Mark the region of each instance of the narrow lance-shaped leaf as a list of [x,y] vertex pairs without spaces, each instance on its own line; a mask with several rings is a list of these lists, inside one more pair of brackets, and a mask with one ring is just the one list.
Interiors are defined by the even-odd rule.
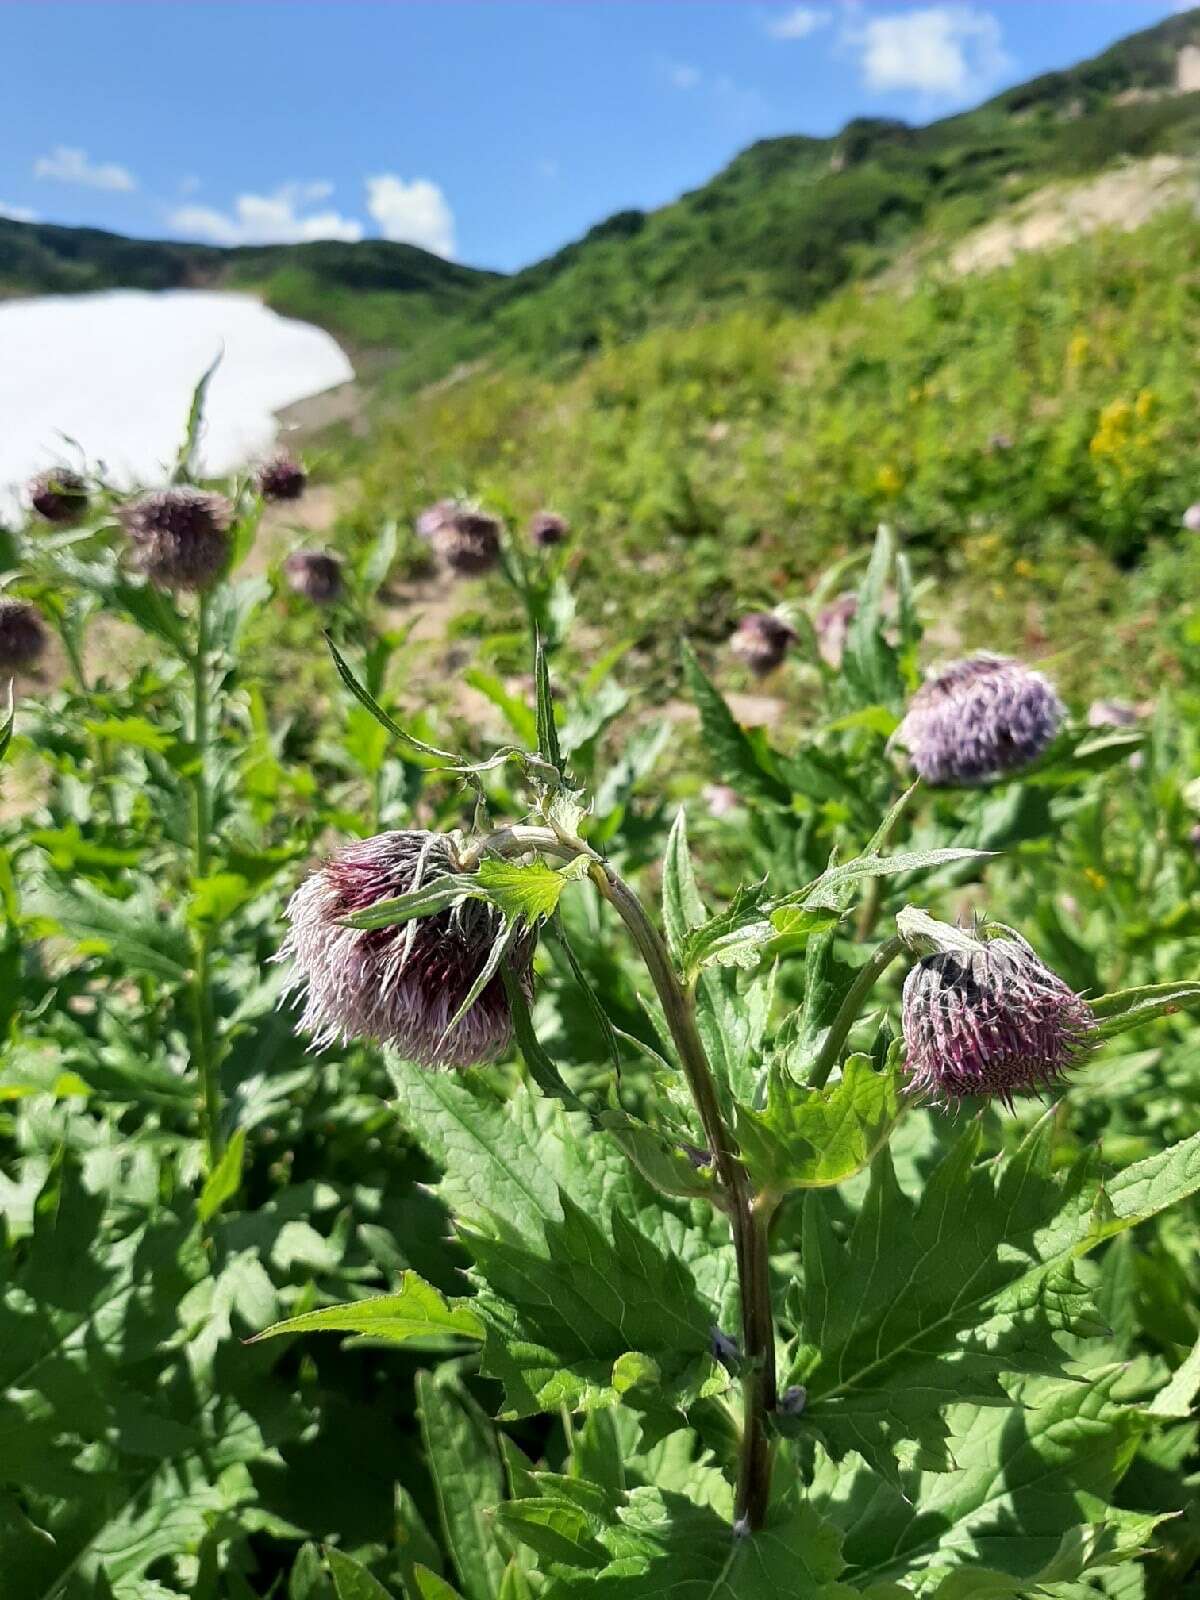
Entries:
[[477,1340],[484,1336],[482,1324],[466,1302],[451,1302],[413,1271],[405,1271],[400,1288],[393,1293],[318,1309],[275,1323],[254,1336],[251,1343],[275,1337],[316,1332],[344,1332],[399,1343],[451,1336]]
[[507,1561],[494,1532],[489,1513],[505,1498],[504,1480],[493,1429],[482,1411],[459,1386],[440,1382],[434,1375],[421,1371],[416,1380],[418,1412],[427,1460],[434,1481],[442,1527],[466,1600],[497,1600]]
[[537,632],[535,643],[536,715],[538,750],[543,760],[562,776],[562,760],[558,737],[547,656],[540,632]]
[[1139,987],[1107,994],[1090,1003],[1098,1021],[1097,1036],[1103,1039],[1113,1037],[1145,1022],[1200,1006],[1200,981],[1184,981]]

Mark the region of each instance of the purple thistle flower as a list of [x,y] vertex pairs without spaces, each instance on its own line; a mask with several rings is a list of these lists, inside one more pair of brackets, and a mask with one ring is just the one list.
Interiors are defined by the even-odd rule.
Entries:
[[742,800],[736,789],[731,786],[723,784],[709,784],[703,788],[702,795],[711,816],[718,819],[726,817],[738,811],[742,805]]
[[796,637],[795,631],[783,618],[772,612],[750,613],[741,619],[729,642],[730,651],[741,660],[755,676],[765,676],[780,665]]
[[818,611],[814,626],[822,659],[833,668],[840,668],[850,625],[857,613],[858,603],[856,595],[852,593],[845,593]]
[[[407,1058],[430,1068],[459,1068],[497,1058],[511,1042],[511,1014],[501,978],[495,975],[448,1036],[445,1031],[480,974],[504,922],[499,912],[486,902],[473,899],[402,925],[361,931],[340,925],[340,919],[460,869],[452,844],[446,836],[422,830],[392,831],[347,845],[311,874],[293,894],[285,912],[291,928],[276,958],[294,963],[288,993],[304,992],[305,1004],[298,1028],[312,1035],[317,1049],[351,1039],[370,1039],[392,1047]],[[509,955],[530,995],[533,938],[517,941]]]
[[903,987],[902,1024],[907,1053],[906,1071],[914,1087],[941,1102],[955,1102],[971,1095],[991,1095],[1010,1107],[1015,1096],[1035,1092],[1057,1081],[1089,1052],[1096,1023],[1090,1006],[1042,962],[1025,940],[1013,930],[996,925],[978,934],[946,929],[953,937],[912,966]]
[[1191,829],[1188,836],[1192,849],[1200,857],[1200,823],[1196,823]]
[[460,508],[459,503],[453,500],[443,499],[430,506],[418,514],[414,525],[417,536],[430,542],[439,528],[457,513]]
[[299,551],[288,556],[282,565],[287,583],[292,592],[316,604],[329,604],[337,600],[342,590],[342,564],[336,557],[323,552]]
[[279,452],[260,466],[256,476],[256,485],[261,496],[265,499],[275,501],[294,501],[302,496],[307,480],[307,473],[303,465],[285,452]]
[[497,518],[469,507],[458,507],[435,528],[430,536],[436,554],[453,573],[462,576],[477,576],[490,570],[499,562],[501,525]]
[[45,653],[48,641],[47,631],[40,612],[31,603],[13,598],[0,598],[0,670],[7,671],[25,670],[35,665]]
[[543,511],[536,514],[530,521],[530,538],[535,545],[541,548],[551,548],[564,542],[570,534],[570,526],[566,519],[559,514],[549,511]]
[[1194,503],[1185,510],[1181,519],[1183,527],[1189,532],[1200,532],[1200,503]]
[[907,748],[918,774],[930,784],[974,784],[1016,771],[1036,760],[1054,740],[1066,712],[1055,690],[1043,675],[1010,658],[981,652],[933,672],[914,696],[895,736]]
[[155,585],[168,589],[203,590],[209,588],[222,571],[229,553],[228,529],[233,519],[233,505],[223,496],[188,486],[181,486],[145,494],[121,509],[119,517],[136,551],[136,563]]
[[87,486],[82,476],[69,468],[52,468],[35,476],[27,486],[27,494],[33,510],[46,521],[56,524],[66,524],[74,521],[84,513],[88,504]]

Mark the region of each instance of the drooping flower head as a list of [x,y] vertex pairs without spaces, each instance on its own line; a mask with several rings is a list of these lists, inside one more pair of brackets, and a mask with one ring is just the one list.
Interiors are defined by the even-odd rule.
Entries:
[[32,668],[45,653],[48,641],[48,634],[40,612],[31,603],[13,598],[0,598],[0,671],[18,671]]
[[79,518],[87,510],[88,494],[86,482],[80,474],[70,469],[60,467],[44,471],[31,480],[26,491],[33,510],[46,521],[56,524],[68,524]]
[[551,511],[541,511],[532,518],[530,524],[530,538],[535,545],[541,548],[551,548],[564,542],[570,534],[570,526],[566,519],[560,515]]
[[730,639],[729,648],[756,676],[764,676],[779,666],[796,638],[795,630],[783,618],[772,612],[749,613],[742,618]]
[[1058,1080],[1091,1050],[1096,1023],[1091,1007],[1046,965],[1016,931],[996,923],[968,932],[935,922],[920,912],[905,911],[896,919],[901,934],[911,946],[924,952],[905,978],[902,1003],[902,1025],[907,1054],[906,1071],[914,1087],[941,1102],[955,1102],[973,1095],[991,1096],[1010,1106],[1015,1096],[1034,1093]]
[[459,576],[476,576],[491,570],[499,561],[501,525],[498,519],[471,507],[457,507],[429,535],[435,552],[450,570]]
[[[420,829],[390,832],[348,844],[312,873],[294,893],[285,912],[291,927],[277,959],[292,961],[293,973],[288,992],[305,994],[300,1029],[312,1035],[318,1048],[353,1039],[372,1039],[429,1068],[458,1068],[495,1059],[510,1043],[513,1024],[501,977],[496,974],[450,1033],[445,1032],[483,968],[503,923],[498,910],[474,898],[399,926],[362,931],[340,925],[345,916],[411,891],[460,868],[450,838]],[[509,955],[527,989],[531,988],[532,939],[511,947]]]
[[982,652],[936,670],[915,694],[895,736],[908,750],[917,773],[930,784],[975,784],[1016,771],[1032,763],[1051,745],[1066,713],[1053,686],[1043,675],[1010,658]]
[[285,452],[279,452],[261,465],[256,476],[256,484],[259,492],[265,499],[275,501],[291,501],[301,498],[307,481],[307,472],[303,465]]
[[1200,502],[1188,506],[1181,519],[1183,527],[1189,532],[1200,532]]
[[855,594],[847,592],[819,610],[814,626],[822,659],[834,669],[840,667],[851,622],[857,614],[858,602]]
[[189,486],[179,486],[142,495],[121,509],[120,519],[135,549],[137,565],[156,586],[169,589],[204,590],[211,586],[223,568],[229,552],[228,530],[233,519],[233,506],[224,496]]
[[288,556],[283,565],[286,580],[292,592],[318,605],[330,604],[338,598],[342,589],[342,565],[336,557],[323,552],[299,551]]

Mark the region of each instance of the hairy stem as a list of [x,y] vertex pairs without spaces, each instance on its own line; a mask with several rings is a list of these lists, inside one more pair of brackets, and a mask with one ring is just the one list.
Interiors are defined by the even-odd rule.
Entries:
[[776,1401],[775,1341],[770,1293],[768,1238],[770,1211],[759,1205],[721,1109],[709,1061],[696,1025],[693,997],[677,973],[665,943],[638,896],[598,854],[580,841],[564,839],[547,829],[516,825],[493,834],[463,856],[464,868],[486,850],[509,854],[536,850],[570,860],[583,853],[591,859],[591,879],[625,924],[651,976],[712,1154],[715,1169],[725,1196],[733,1234],[741,1300],[744,1416],[734,1514],[738,1525],[752,1531],[764,1526],[769,1496],[771,1460],[766,1418]]
[[841,1006],[830,1027],[809,1078],[810,1087],[818,1089],[824,1087],[834,1066],[837,1062],[850,1030],[860,1014],[867,997],[881,975],[891,963],[905,948],[903,941],[894,935],[878,947],[861,969],[846,994]]
[[[222,1148],[221,1123],[221,1104],[209,966],[209,933],[197,928],[193,937],[192,998],[193,1022],[193,1055],[198,1077],[200,1123],[210,1172],[219,1160]],[[196,644],[192,660],[192,734],[196,759],[192,779],[193,803],[193,872],[195,879],[208,876],[211,866],[211,811],[208,756],[209,734],[208,610],[206,593],[201,592],[198,600]]]

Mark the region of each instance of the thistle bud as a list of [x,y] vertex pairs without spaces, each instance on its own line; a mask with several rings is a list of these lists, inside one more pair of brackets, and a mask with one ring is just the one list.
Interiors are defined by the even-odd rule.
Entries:
[[12,598],[0,598],[0,670],[9,672],[29,669],[35,665],[45,653],[48,641],[47,631],[40,612],[29,602]]
[[169,589],[204,590],[210,587],[222,571],[229,553],[228,530],[233,518],[233,506],[224,496],[188,486],[181,486],[145,494],[124,507],[118,515],[135,549],[136,564],[156,586]]
[[935,671],[916,693],[895,736],[908,750],[917,773],[930,784],[975,784],[1016,771],[1035,761],[1053,742],[1065,713],[1055,690],[1044,676],[1013,659],[982,652]]
[[491,570],[499,560],[501,524],[496,518],[471,508],[459,507],[434,529],[430,537],[435,553],[453,573],[462,576],[476,576]]
[[[348,915],[413,890],[460,868],[450,839],[422,829],[390,832],[348,844],[308,877],[291,897],[285,914],[291,927],[276,959],[292,961],[293,972],[287,992],[305,994],[299,1029],[311,1035],[317,1048],[352,1039],[369,1039],[392,1047],[408,1059],[430,1068],[459,1068],[497,1058],[511,1042],[511,1016],[501,977],[494,975],[456,1026],[446,1031],[482,970],[504,923],[498,910],[474,898],[402,925],[362,931],[340,925]],[[526,991],[531,993],[532,938],[511,946],[509,956]]]
[[[902,993],[902,1027],[907,1052],[906,1071],[914,1087],[941,1102],[955,1102],[972,1095],[993,1096],[1010,1107],[1014,1098],[1053,1084],[1088,1054],[1096,1024],[1091,1007],[1050,969],[1016,931],[996,923],[970,933],[932,921],[921,913],[903,912],[897,921],[902,937],[925,952],[908,973]],[[920,937],[912,937],[913,924],[919,925]]]
[[1088,726],[1095,729],[1109,727],[1120,728],[1134,726],[1138,720],[1138,710],[1132,703],[1122,700],[1108,700],[1100,699],[1092,702],[1088,709],[1087,718]]
[[27,494],[33,510],[46,521],[56,524],[68,524],[80,517],[87,510],[88,496],[86,482],[80,474],[68,468],[53,468],[38,475],[27,485]]
[[336,557],[322,552],[298,551],[288,556],[282,566],[287,583],[292,592],[318,605],[330,604],[338,599],[342,589],[342,565]]
[[257,490],[263,498],[272,501],[294,501],[302,496],[307,480],[307,473],[303,465],[283,451],[273,456],[260,467],[256,476]]
[[1185,510],[1181,519],[1183,527],[1190,532],[1200,532],[1200,503],[1194,503]]
[[564,542],[569,535],[570,527],[566,519],[554,512],[541,511],[533,517],[530,524],[530,538],[535,545],[541,548],[551,548]]
[[833,668],[840,668],[850,625],[857,613],[858,603],[856,595],[849,593],[840,596],[818,612],[814,626],[822,659]]
[[779,666],[796,637],[795,631],[784,619],[772,612],[750,613],[742,618],[730,640],[729,648],[749,669],[756,676],[765,676]]

